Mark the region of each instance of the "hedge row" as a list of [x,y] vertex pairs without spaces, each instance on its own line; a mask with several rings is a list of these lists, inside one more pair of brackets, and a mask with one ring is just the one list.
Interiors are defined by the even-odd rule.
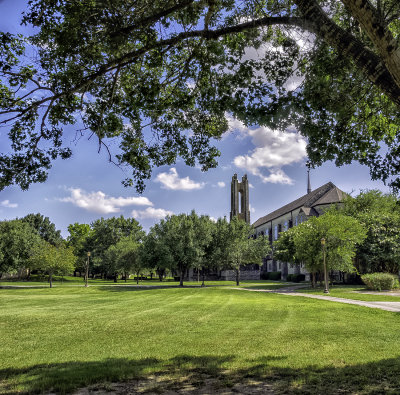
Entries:
[[381,291],[382,290],[391,290],[399,287],[399,282],[398,277],[392,274],[388,273],[372,273],[370,274],[366,274],[361,276],[362,280],[368,289]]
[[303,274],[288,274],[287,279],[288,282],[298,282],[305,281],[305,275]]
[[275,272],[262,272],[261,275],[261,279],[264,280],[281,280],[281,272],[279,271]]

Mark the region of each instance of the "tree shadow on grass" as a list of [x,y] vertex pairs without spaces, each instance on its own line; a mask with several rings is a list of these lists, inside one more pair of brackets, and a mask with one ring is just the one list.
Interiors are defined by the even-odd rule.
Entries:
[[235,393],[322,394],[352,393],[367,394],[400,394],[400,357],[362,364],[348,366],[319,368],[311,366],[299,369],[276,366],[276,362],[284,358],[271,356],[242,362],[245,368],[229,368],[230,363],[235,363],[235,357],[231,355],[223,356],[198,356],[180,355],[167,360],[148,358],[136,360],[130,359],[111,359],[83,362],[73,361],[65,363],[39,365],[18,369],[9,368],[0,371],[0,393],[11,394],[19,391],[31,394],[51,391],[62,394],[71,392],[76,389],[96,384],[97,389],[111,388],[104,383],[121,383],[120,391],[113,389],[118,393],[136,393],[138,389],[161,393],[172,390],[195,394],[208,385],[208,393],[228,392],[230,388]]

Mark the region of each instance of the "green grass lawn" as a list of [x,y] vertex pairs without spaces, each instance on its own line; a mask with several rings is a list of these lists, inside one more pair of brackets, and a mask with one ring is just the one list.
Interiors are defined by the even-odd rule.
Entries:
[[[387,301],[400,302],[400,293],[395,293],[392,295],[386,295],[377,293],[373,295],[362,292],[373,292],[366,289],[364,285],[357,286],[353,285],[336,285],[330,288],[329,296],[365,301]],[[297,292],[310,293],[323,295],[323,288],[319,287],[315,289],[309,288],[304,289],[304,288],[297,290]]]
[[354,306],[303,298],[290,298],[277,294],[237,291],[228,287],[147,289],[134,287],[59,287],[52,288],[0,289],[0,322],[1,344],[0,373],[0,393],[36,393],[47,392],[66,393],[89,384],[122,381],[133,379],[148,379],[153,391],[160,392],[190,384],[200,387],[210,378],[214,378],[217,386],[228,389],[238,382],[270,382],[277,393],[336,394],[340,392],[364,394],[390,393],[398,394],[400,387],[400,314]]

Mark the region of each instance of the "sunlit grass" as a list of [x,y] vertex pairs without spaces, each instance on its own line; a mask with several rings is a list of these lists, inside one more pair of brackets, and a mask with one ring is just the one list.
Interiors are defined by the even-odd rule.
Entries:
[[68,392],[76,388],[93,383],[109,382],[160,375],[172,386],[184,379],[195,383],[207,377],[215,377],[220,384],[229,386],[239,381],[244,382],[250,378],[272,382],[276,391],[299,393],[336,393],[346,391],[364,393],[395,392],[400,386],[400,339],[399,335],[400,314],[304,298],[290,298],[275,294],[240,291],[228,287],[147,289],[134,287],[75,287],[0,289],[2,349],[0,363],[0,393]]
[[[390,295],[386,295],[386,292],[375,292],[373,295],[365,292],[372,292],[363,285],[356,286],[356,285],[336,285],[330,288],[329,296],[351,299],[355,300],[368,301],[387,301],[400,302],[400,292],[394,292]],[[313,288],[299,289],[297,292],[309,293],[314,294],[318,294],[322,295],[324,287],[317,287],[319,288],[311,289]]]

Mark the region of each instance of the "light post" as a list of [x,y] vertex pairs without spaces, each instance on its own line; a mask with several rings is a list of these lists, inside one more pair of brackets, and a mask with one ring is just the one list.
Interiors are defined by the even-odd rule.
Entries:
[[89,267],[89,262],[91,253],[89,252],[87,252],[87,261],[86,265],[85,282],[85,287],[88,287],[88,283]]
[[325,238],[321,238],[321,243],[323,251],[323,256],[324,274],[324,278],[325,286],[324,293],[329,293],[328,275],[327,271],[326,262],[326,242]]

